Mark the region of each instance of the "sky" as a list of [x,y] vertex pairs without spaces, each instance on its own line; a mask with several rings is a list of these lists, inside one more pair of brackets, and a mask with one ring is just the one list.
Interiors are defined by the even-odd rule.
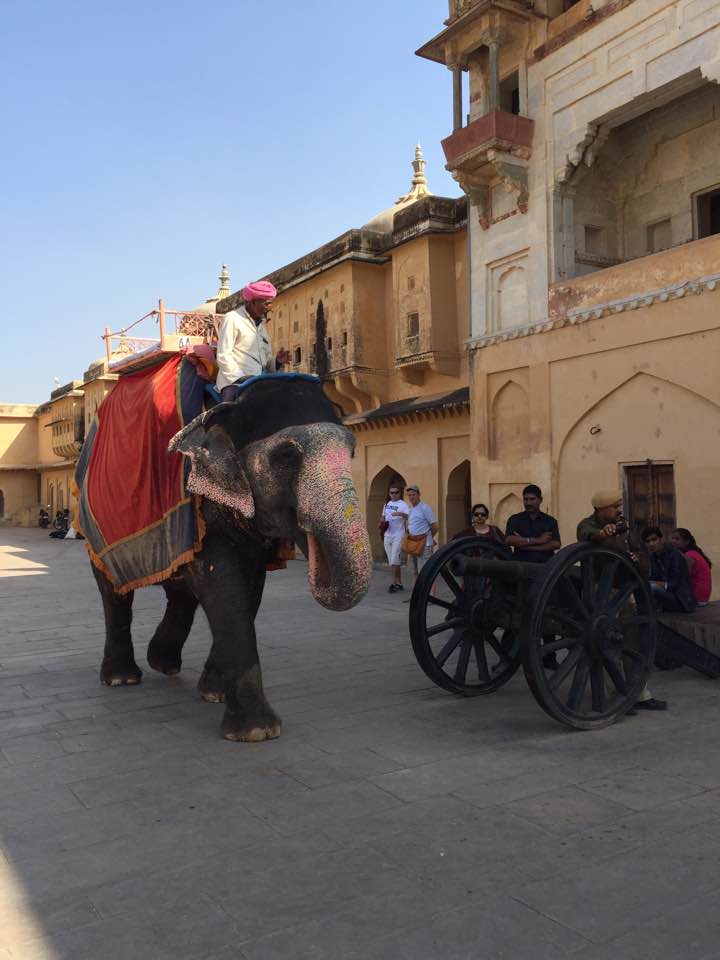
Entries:
[[362,4],[327,0],[104,0],[33,0],[0,0],[0,110],[3,146],[0,152],[0,279],[4,357],[0,379],[0,403],[42,402],[57,384],[80,378],[91,361],[103,354],[102,329],[118,330],[151,310],[162,296],[168,306],[188,309],[216,294],[220,264],[228,263],[232,291],[372,218],[410,188],[415,142],[422,143],[430,189],[437,195],[458,196],[460,191],[444,168],[440,140],[452,130],[451,74],[445,67],[414,56],[415,49],[443,29],[447,0],[363,0]]

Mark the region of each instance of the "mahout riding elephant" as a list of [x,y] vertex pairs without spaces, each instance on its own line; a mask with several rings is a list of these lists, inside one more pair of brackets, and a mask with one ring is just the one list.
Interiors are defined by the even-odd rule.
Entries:
[[[316,600],[330,610],[348,610],[367,592],[372,569],[369,541],[349,471],[355,440],[316,380],[260,378],[231,403],[222,403],[194,419],[171,440],[168,450],[181,452],[192,460],[187,489],[200,496],[205,532],[200,551],[162,583],[167,599],[166,611],[148,646],[147,658],[151,668],[172,676],[181,670],[181,654],[199,602],[206,614],[214,640],[197,687],[205,700],[226,703],[221,732],[228,740],[255,741],[279,737],[282,723],[264,696],[254,623],[262,597],[268,560],[272,555],[272,539],[291,538],[307,555],[309,587]],[[106,641],[100,680],[111,686],[140,683],[142,673],[135,661],[130,627],[133,591],[120,596],[102,570],[92,566],[103,600],[106,625]]]

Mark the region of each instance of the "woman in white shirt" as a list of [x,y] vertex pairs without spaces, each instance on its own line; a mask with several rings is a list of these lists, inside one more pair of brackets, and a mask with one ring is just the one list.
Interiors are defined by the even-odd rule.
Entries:
[[392,484],[389,490],[389,500],[384,506],[381,517],[381,522],[387,525],[384,534],[384,546],[391,572],[391,583],[388,589],[388,593],[393,593],[403,591],[401,572],[401,546],[405,532],[406,518],[409,512],[409,507],[401,497],[401,491],[397,484]]

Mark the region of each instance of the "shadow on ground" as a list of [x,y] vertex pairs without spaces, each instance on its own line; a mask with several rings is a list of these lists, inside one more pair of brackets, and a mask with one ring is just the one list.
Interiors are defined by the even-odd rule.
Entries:
[[42,531],[3,528],[0,532],[0,815],[0,959],[5,960],[112,960],[116,958],[222,960],[381,960],[598,958],[717,957],[720,920],[720,688],[686,671],[658,675],[653,687],[672,702],[668,715],[641,715],[594,734],[569,734],[540,712],[520,676],[495,696],[464,701],[428,683],[411,656],[402,597],[386,595],[387,575],[377,572],[369,598],[349,614],[331,614],[315,605],[306,590],[304,562],[270,576],[258,625],[268,696],[285,721],[285,736],[272,743],[245,745],[224,742],[218,732],[222,707],[202,703],[193,689],[209,645],[208,626],[200,613],[187,646],[183,674],[171,680],[148,671],[143,654],[165,599],[152,587],[136,595],[134,632],[145,681],[136,689],[103,689],[96,677],[103,639],[99,600],[81,542],[50,541]]

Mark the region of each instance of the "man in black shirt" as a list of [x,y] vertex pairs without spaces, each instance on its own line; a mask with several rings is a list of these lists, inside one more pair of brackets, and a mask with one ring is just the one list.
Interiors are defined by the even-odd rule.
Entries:
[[[509,518],[506,528],[506,545],[513,547],[514,559],[535,563],[546,563],[561,546],[559,531],[556,519],[540,511],[542,500],[542,490],[536,485],[530,484],[523,489],[524,512],[513,515]],[[557,669],[558,665],[556,654],[552,653],[543,656],[543,664],[548,669]],[[543,634],[544,642],[548,643],[555,639],[552,634]]]
[[672,545],[664,541],[661,529],[656,526],[649,526],[642,531],[641,538],[645,544],[650,555],[650,578],[652,592],[661,610],[671,612],[692,612],[697,605],[693,595],[688,565],[682,552]]
[[530,484],[523,489],[524,512],[512,515],[508,520],[506,530],[506,544],[512,547],[515,559],[528,562],[541,563],[547,562],[561,546],[559,531],[556,519],[540,511],[542,500],[542,493],[538,485]]

